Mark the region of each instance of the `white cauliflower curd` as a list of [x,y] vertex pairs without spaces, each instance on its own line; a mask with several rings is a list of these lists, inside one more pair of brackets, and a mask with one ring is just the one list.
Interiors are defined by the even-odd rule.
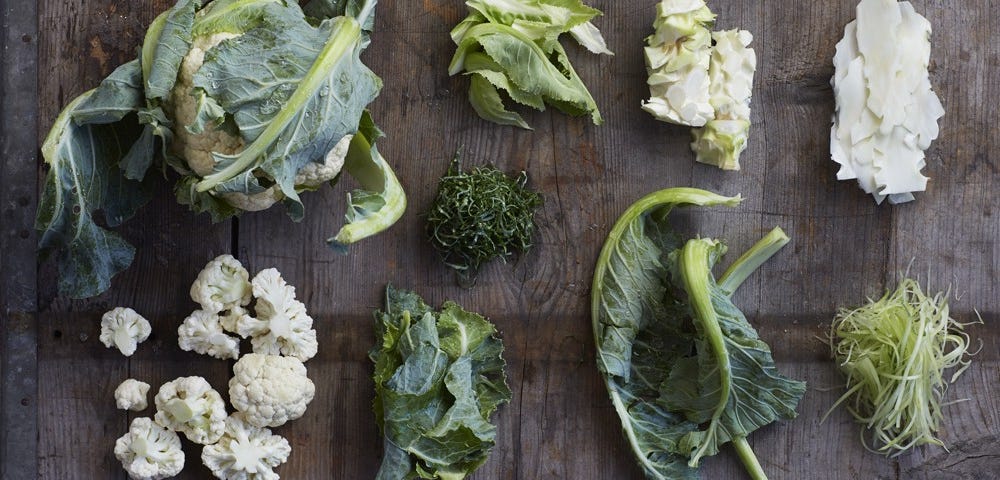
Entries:
[[150,384],[129,378],[125,380],[118,386],[114,392],[117,409],[139,411],[146,409],[148,405],[147,395],[150,388]]
[[178,329],[178,342],[181,349],[187,351],[194,351],[199,354],[208,355],[220,359],[237,359],[239,355],[239,339],[226,334],[223,328],[219,314],[201,310],[197,310],[187,317]]
[[154,399],[157,409],[154,419],[159,425],[182,433],[193,442],[201,444],[215,443],[222,436],[224,429],[224,422],[227,415],[224,402],[220,396],[203,377],[191,376],[178,378],[161,386]]
[[116,347],[124,356],[131,356],[136,351],[138,344],[146,340],[152,332],[150,323],[133,309],[125,307],[118,307],[104,314],[101,321],[100,341],[108,348]]
[[134,418],[128,432],[116,441],[114,451],[115,456],[122,464],[129,477],[136,480],[159,480],[175,476],[180,473],[184,466],[185,456],[181,448],[181,442],[177,434],[158,425],[148,418]]
[[243,413],[247,422],[257,427],[276,427],[301,417],[315,394],[315,385],[308,377],[304,364],[295,358],[253,353],[242,356],[233,367],[234,374],[229,383],[230,400],[234,408]]
[[295,287],[287,284],[276,269],[270,268],[260,272],[252,280],[252,289],[256,302],[255,306],[256,318],[246,315],[236,319],[236,333],[245,338],[250,335],[254,353],[292,356],[303,362],[317,354],[318,346],[316,331],[312,328],[313,319],[308,315],[304,304],[295,299]]
[[217,478],[225,480],[275,480],[280,477],[272,470],[287,460],[291,450],[289,442],[282,437],[274,434],[267,428],[257,427],[247,423],[241,413],[236,413],[227,417],[225,432],[217,443],[205,446],[202,451],[202,461]]

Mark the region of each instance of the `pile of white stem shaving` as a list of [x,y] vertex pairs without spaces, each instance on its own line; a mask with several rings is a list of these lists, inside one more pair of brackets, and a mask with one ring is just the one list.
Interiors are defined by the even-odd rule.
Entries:
[[841,167],[837,175],[840,180],[857,179],[859,186],[880,204],[887,196],[892,205],[914,200],[912,192],[925,191],[928,178],[920,172],[926,163],[924,152],[938,135],[938,120],[944,113],[941,103],[931,88],[928,70],[930,55],[930,22],[914,10],[910,2],[891,0],[862,0],[857,7],[857,20],[846,25],[844,38],[838,43],[834,59],[835,75],[832,80],[837,106],[831,134],[831,156]]

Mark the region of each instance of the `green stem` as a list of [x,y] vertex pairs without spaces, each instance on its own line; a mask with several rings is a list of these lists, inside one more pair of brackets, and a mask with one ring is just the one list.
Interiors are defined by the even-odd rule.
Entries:
[[752,449],[749,445],[745,437],[738,437],[733,439],[733,444],[743,464],[750,476],[754,480],[767,480],[767,477]]
[[774,255],[791,240],[780,227],[776,227],[740,257],[723,273],[718,282],[720,288],[728,295],[732,295],[747,278],[765,262]]
[[332,34],[315,61],[287,102],[253,143],[239,154],[228,166],[217,172],[207,176],[195,185],[197,192],[205,192],[229,180],[245,170],[255,168],[263,162],[266,151],[297,115],[301,114],[302,107],[315,95],[328,79],[330,74],[339,63],[339,59],[347,55],[360,38],[361,26],[355,19],[348,17],[338,17],[336,26],[332,27]]
[[[693,314],[693,320],[699,324],[717,362],[720,380],[719,395],[708,430],[711,432],[717,429],[731,394],[732,384],[730,359],[716,311],[712,303],[709,282],[711,275],[709,261],[711,250],[718,242],[707,239],[695,239],[687,242],[681,251],[680,260],[681,275]],[[706,441],[691,455],[689,465],[695,467],[711,443]]]

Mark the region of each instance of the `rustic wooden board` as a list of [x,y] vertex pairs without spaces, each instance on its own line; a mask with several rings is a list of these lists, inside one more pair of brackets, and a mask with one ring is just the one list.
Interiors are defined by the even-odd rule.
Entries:
[[[386,82],[372,114],[389,136],[378,145],[406,187],[411,210],[390,232],[356,245],[346,258],[327,250],[322,241],[340,226],[346,186],[306,196],[307,221],[294,225],[278,208],[215,226],[177,206],[167,188],[123,233],[140,247],[134,266],[102,297],[78,303],[55,298],[53,266],[42,266],[37,283],[38,350],[38,478],[125,478],[110,450],[132,417],[114,409],[111,390],[129,375],[156,385],[180,375],[200,373],[223,391],[230,364],[182,352],[176,346],[176,326],[194,307],[186,292],[200,266],[219,253],[233,252],[254,271],[274,266],[282,271],[316,318],[322,350],[308,364],[318,395],[305,417],[277,430],[292,442],[293,456],[279,471],[284,478],[370,478],[378,467],[381,445],[370,411],[371,310],[379,306],[385,283],[415,289],[435,305],[449,298],[489,316],[503,332],[514,399],[497,414],[498,446],[475,479],[640,479],[595,367],[588,304],[593,263],[610,226],[629,203],[655,188],[690,185],[747,197],[739,210],[684,212],[678,222],[690,231],[725,238],[734,252],[746,248],[776,224],[786,229],[794,241],[741,289],[736,299],[773,348],[781,369],[811,384],[796,419],[757,431],[750,440],[771,479],[830,478],[1000,478],[1000,293],[998,289],[1000,218],[991,190],[1000,184],[999,135],[991,100],[1000,94],[1000,47],[992,39],[999,27],[989,0],[913,2],[934,24],[932,81],[948,112],[928,158],[929,190],[907,206],[877,206],[852,184],[837,181],[828,153],[833,46],[854,14],[854,0],[804,3],[789,0],[713,2],[720,28],[747,28],[754,33],[758,59],[751,140],[741,173],[725,173],[693,163],[688,130],[655,122],[637,107],[647,91],[640,47],[650,28],[655,1],[592,1],[606,15],[597,21],[617,56],[597,57],[570,46],[576,68],[601,106],[607,124],[597,127],[552,111],[527,114],[532,133],[479,121],[466,100],[467,80],[446,75],[453,47],[447,33],[465,14],[461,1],[382,2],[372,45],[363,58]],[[943,435],[952,451],[929,447],[895,461],[865,452],[858,442],[858,427],[841,411],[818,423],[839,393],[837,372],[821,342],[834,309],[878,294],[912,263],[912,271],[964,294],[952,307],[964,319],[977,307],[987,324],[970,330],[984,344],[975,364],[948,394],[970,400],[947,408]],[[467,164],[492,163],[508,171],[524,169],[545,199],[536,249],[514,264],[489,266],[471,291],[457,287],[424,238],[421,218],[454,151],[464,144]],[[147,24],[172,1],[42,0],[38,1],[38,131],[41,136],[64,104],[132,56]],[[98,318],[106,309],[129,304],[154,321],[154,337],[129,361],[97,342]],[[742,468],[729,450],[704,462],[703,478],[742,478]],[[30,205],[3,204],[3,234],[30,229]],[[181,478],[211,478],[189,447],[189,466]],[[2,174],[21,170],[7,158]],[[4,249],[3,270],[14,256]],[[36,314],[30,301],[18,311]],[[4,295],[4,316],[14,304]]]

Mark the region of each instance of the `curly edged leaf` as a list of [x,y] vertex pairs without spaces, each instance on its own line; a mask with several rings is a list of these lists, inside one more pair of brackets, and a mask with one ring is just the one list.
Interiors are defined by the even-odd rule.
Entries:
[[494,326],[481,316],[464,310],[456,304],[447,301],[440,312],[434,312],[414,293],[395,289],[390,286],[387,290],[386,312],[376,312],[376,330],[380,343],[369,355],[375,363],[375,415],[384,435],[384,457],[376,479],[448,478],[462,479],[483,464],[495,442],[496,427],[489,422],[490,415],[501,404],[510,400],[512,394],[506,384],[502,354],[503,348]]
[[531,129],[521,117],[505,108],[498,90],[504,90],[516,102],[542,111],[547,103],[570,115],[580,116],[589,114],[596,125],[603,122],[594,99],[574,70],[558,38],[563,33],[569,33],[586,48],[594,53],[610,53],[601,34],[590,21],[599,11],[584,5],[578,0],[506,0],[498,2],[471,0],[467,3],[472,13],[452,30],[451,37],[458,47],[449,67],[451,76],[464,72],[472,76],[470,100],[480,117],[497,123]]
[[[119,235],[98,225],[93,217],[97,211],[103,211],[105,224],[110,227],[116,227],[133,216],[137,210],[149,200],[151,190],[149,184],[127,179],[119,163],[128,156],[143,130],[137,124],[127,120],[108,123],[83,123],[73,119],[80,106],[87,106],[81,115],[84,122],[110,121],[132,108],[129,102],[135,98],[129,94],[109,95],[109,91],[117,88],[115,81],[79,96],[62,111],[42,146],[42,155],[50,168],[46,176],[34,228],[40,231],[39,249],[42,259],[56,253],[59,265],[59,292],[73,298],[85,298],[99,294],[108,288],[112,277],[131,265],[135,249]],[[137,63],[132,62],[115,73],[137,67]]]

